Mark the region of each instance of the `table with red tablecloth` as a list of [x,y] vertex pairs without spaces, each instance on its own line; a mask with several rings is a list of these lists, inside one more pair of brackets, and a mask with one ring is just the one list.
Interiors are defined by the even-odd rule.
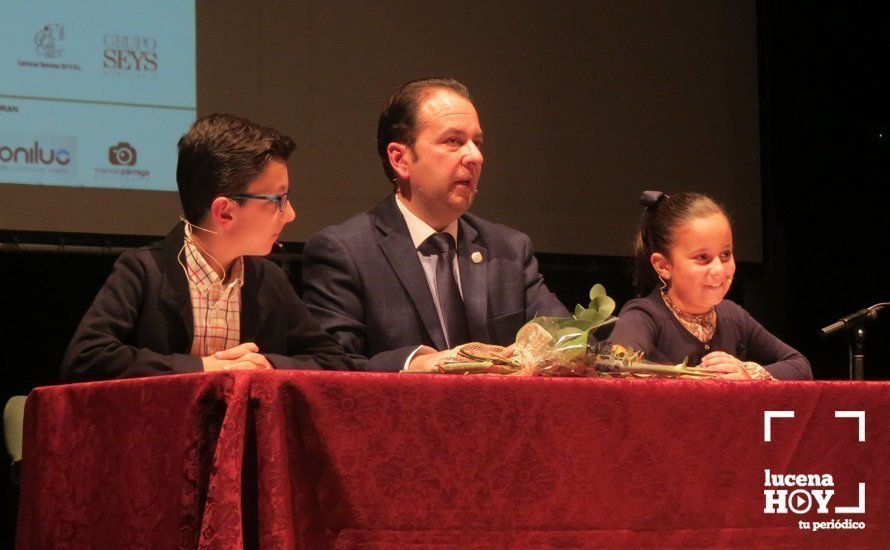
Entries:
[[[573,379],[317,372],[242,372],[182,375],[37,388],[27,402],[17,548],[288,548],[441,546],[480,547],[681,546],[886,546],[890,543],[890,382],[760,382]],[[831,486],[766,486],[766,470],[791,481],[829,474]],[[774,502],[768,514],[764,490],[798,491],[784,512]],[[824,513],[802,491],[833,491]],[[782,412],[765,423],[765,411]]]

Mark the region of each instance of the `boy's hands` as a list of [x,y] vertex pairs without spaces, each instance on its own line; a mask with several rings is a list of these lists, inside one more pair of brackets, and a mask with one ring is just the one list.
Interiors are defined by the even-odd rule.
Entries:
[[217,352],[210,356],[202,357],[203,368],[205,372],[236,370],[264,370],[273,368],[266,357],[260,354],[258,346],[254,343],[244,343],[237,346],[221,351]]

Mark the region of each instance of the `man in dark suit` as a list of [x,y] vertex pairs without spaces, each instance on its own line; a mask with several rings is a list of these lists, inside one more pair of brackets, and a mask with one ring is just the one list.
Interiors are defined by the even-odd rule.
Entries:
[[286,160],[295,147],[291,138],[233,115],[211,115],[198,120],[179,142],[177,180],[184,216],[162,243],[123,254],[80,324],[68,348],[62,366],[63,378],[74,381],[222,370],[293,369],[353,369],[353,363],[336,340],[321,327],[295,293],[283,271],[274,263],[257,256],[268,254],[284,226],[296,217],[288,198],[289,182]]
[[394,185],[394,193],[367,212],[311,236],[304,249],[304,301],[321,323],[354,356],[376,359],[369,364],[358,359],[359,369],[425,368],[432,365],[456,346],[469,341],[510,345],[523,324],[537,315],[569,316],[568,311],[547,288],[537,268],[529,238],[520,232],[467,213],[477,192],[483,161],[483,134],[468,90],[455,80],[435,78],[409,82],[394,93],[379,119],[377,140],[378,150],[385,172]]

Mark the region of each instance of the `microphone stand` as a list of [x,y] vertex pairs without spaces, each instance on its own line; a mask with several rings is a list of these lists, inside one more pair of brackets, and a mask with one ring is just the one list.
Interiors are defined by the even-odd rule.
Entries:
[[890,302],[882,302],[846,316],[828,326],[822,328],[820,332],[823,338],[846,328],[849,337],[850,357],[849,373],[851,380],[864,380],[864,359],[865,325],[867,320],[876,318],[879,311],[890,304]]

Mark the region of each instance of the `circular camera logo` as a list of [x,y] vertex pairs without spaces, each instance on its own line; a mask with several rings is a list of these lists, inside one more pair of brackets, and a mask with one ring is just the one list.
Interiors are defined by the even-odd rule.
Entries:
[[138,158],[137,149],[127,141],[121,141],[109,147],[107,161],[110,165],[109,167],[95,166],[94,171],[96,182],[113,182],[117,185],[124,181],[142,185],[150,179],[150,171],[136,166]]
[[134,166],[137,161],[137,150],[127,142],[119,142],[117,145],[109,147],[108,154],[109,163],[116,166]]

